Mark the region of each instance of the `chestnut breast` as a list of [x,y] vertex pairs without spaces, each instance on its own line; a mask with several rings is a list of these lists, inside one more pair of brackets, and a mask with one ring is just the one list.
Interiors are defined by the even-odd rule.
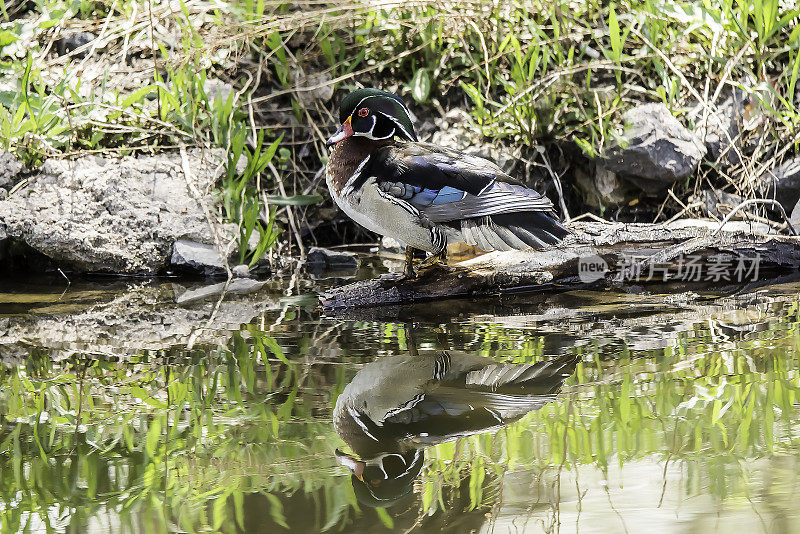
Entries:
[[361,137],[350,137],[335,144],[330,154],[326,169],[326,171],[330,178],[331,186],[335,188],[335,192],[339,193],[364,159],[372,153],[376,149],[386,144],[386,142],[380,143]]

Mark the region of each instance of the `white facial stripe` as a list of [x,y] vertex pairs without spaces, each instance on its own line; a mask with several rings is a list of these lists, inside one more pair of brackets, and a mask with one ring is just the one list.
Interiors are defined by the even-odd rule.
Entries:
[[348,180],[342,190],[342,195],[347,195],[353,192],[353,187],[354,183],[359,177],[370,156],[367,156],[358,166],[356,170],[353,174]]
[[[380,113],[393,121],[398,128],[406,135],[408,139],[414,139],[414,136],[410,135],[408,131],[396,120],[391,116],[379,111],[377,112]],[[356,112],[363,102],[371,98],[392,98],[382,95],[371,95],[363,98],[353,109],[353,113]],[[377,138],[371,135],[375,125],[375,123],[373,122],[373,127],[367,135],[361,134],[373,140],[381,140],[386,139],[394,135],[394,130],[391,135],[385,137]],[[410,111],[404,103],[400,100],[392,99],[399,104],[406,113],[406,114],[410,116]],[[374,114],[373,116],[373,121],[374,121]],[[360,135],[357,132],[356,135]]]
[[[373,96],[368,96],[364,98],[360,101],[358,103],[353,109],[354,112],[359,108],[364,101],[370,98],[372,98],[377,95],[371,95]],[[352,114],[351,115],[352,117]]]
[[372,140],[382,140],[387,139],[393,136],[395,132],[395,131],[394,127],[391,132],[386,136],[382,137],[376,137],[370,134],[372,133],[362,134],[361,135],[368,138]]
[[392,130],[387,136],[382,137],[378,137],[374,136],[374,129],[377,123],[377,117],[374,115],[372,115],[372,126],[368,132],[355,132],[355,134],[353,135],[365,137],[371,140],[382,140],[387,139],[393,136],[395,132],[394,127]]
[[407,107],[401,100],[388,97],[384,95],[372,95],[365,97],[354,107],[354,111],[358,109],[364,101],[373,98],[389,98],[400,104],[403,109],[406,113],[406,114],[410,115],[410,111]]
[[393,122],[397,128],[398,128],[405,134],[408,139],[414,139],[414,136],[410,135],[408,131],[404,127],[395,117],[386,114],[379,111],[377,112]]
[[[374,129],[377,122],[376,117],[373,113],[372,118],[373,121],[372,126],[368,132],[355,132],[356,136],[366,137],[371,140],[384,140],[393,136],[398,128],[408,139],[413,140],[415,137],[394,117],[381,111],[375,111],[390,120],[396,126],[388,135],[381,137],[376,137],[374,134]],[[363,102],[371,98],[381,97],[383,95],[373,95],[363,98],[354,108],[354,113],[359,109]],[[410,114],[408,108],[401,102],[397,101],[406,113]]]
[[360,414],[353,409],[353,408],[348,406],[347,410],[350,415],[359,426],[366,435],[375,441],[380,441],[370,433],[366,425],[361,421]]
[[368,136],[372,137],[374,129],[377,123],[377,118],[374,114],[371,118],[372,118],[372,124],[371,128],[367,134]]
[[387,136],[382,137],[378,137],[374,136],[373,132],[375,127],[377,123],[377,118],[374,114],[372,117],[373,122],[372,126],[369,131],[364,133],[360,132],[357,132],[353,135],[365,137],[372,140],[382,140],[387,139],[393,136],[395,132],[394,127],[392,130]]

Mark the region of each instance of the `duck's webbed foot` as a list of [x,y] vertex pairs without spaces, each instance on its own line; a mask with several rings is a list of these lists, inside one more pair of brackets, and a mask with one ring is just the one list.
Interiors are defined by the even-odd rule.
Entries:
[[421,269],[425,269],[437,266],[447,266],[447,252],[446,248],[440,252],[435,254],[431,254],[420,263],[419,268]]
[[[439,253],[428,255],[418,266],[418,270],[423,270],[438,266],[446,265],[446,249]],[[419,271],[415,271],[413,264],[414,253],[415,249],[409,246],[406,248],[404,272],[405,278],[414,279],[419,275]]]
[[416,274],[413,267],[413,263],[414,251],[413,247],[407,246],[405,253],[405,257],[404,274],[406,278],[412,279],[416,277]]

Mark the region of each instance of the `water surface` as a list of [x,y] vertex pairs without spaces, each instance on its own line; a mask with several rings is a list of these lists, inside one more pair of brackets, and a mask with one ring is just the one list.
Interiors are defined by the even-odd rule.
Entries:
[[[687,292],[681,288],[570,292],[454,301],[323,316],[315,309],[315,292],[345,280],[301,275],[272,281],[255,294],[176,305],[175,297],[193,284],[142,280],[7,280],[0,283],[0,526],[1,532],[665,532],[798,532],[797,490],[800,479],[798,412],[798,308],[800,283],[789,281],[769,286]],[[564,359],[576,362],[553,396],[505,422],[481,430],[473,414],[468,432],[450,419],[446,441],[410,427],[401,438],[422,463],[405,473],[402,494],[377,506],[364,498],[351,469],[361,457],[333,426],[334,405],[358,372],[414,353],[480,356],[519,366]],[[386,270],[381,260],[371,258],[359,277]]]

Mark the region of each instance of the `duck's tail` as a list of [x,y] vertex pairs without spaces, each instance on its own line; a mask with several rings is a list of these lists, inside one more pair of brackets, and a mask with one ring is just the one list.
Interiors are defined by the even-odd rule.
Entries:
[[466,383],[468,387],[487,388],[493,391],[510,394],[517,393],[549,394],[558,392],[566,379],[573,374],[580,357],[573,355],[563,355],[553,359],[525,365],[500,363],[488,365],[480,369],[467,374]]
[[469,245],[474,245],[485,251],[499,250],[503,251],[508,250],[542,249],[557,244],[571,232],[560,223],[554,216],[542,211],[526,211],[490,215],[481,217],[461,220],[461,226],[460,230],[464,240]]

